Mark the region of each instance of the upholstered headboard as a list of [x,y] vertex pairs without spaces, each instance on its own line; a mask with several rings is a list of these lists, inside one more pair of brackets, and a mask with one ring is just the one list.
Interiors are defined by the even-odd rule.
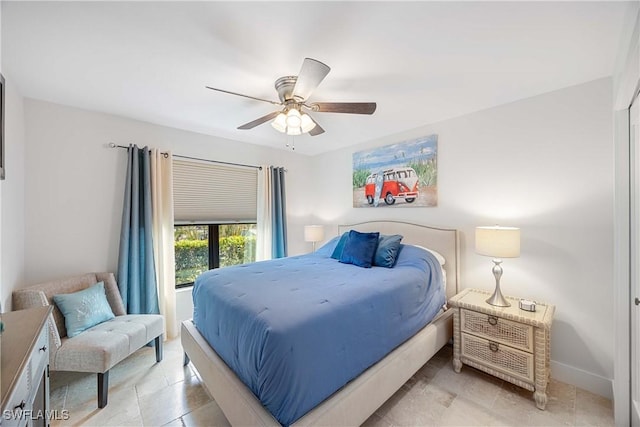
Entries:
[[353,230],[364,232],[373,232],[377,231],[383,234],[400,234],[404,236],[402,242],[405,244],[414,244],[426,247],[435,250],[444,256],[446,260],[444,267],[447,275],[447,300],[459,292],[459,246],[458,231],[455,229],[448,229],[428,226],[397,221],[370,221],[361,223],[345,225],[339,225],[338,230],[340,234],[346,231]]

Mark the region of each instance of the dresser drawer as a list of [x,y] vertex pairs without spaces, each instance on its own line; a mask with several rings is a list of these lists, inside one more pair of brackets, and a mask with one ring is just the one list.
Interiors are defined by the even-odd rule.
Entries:
[[534,346],[533,339],[534,335],[532,326],[507,320],[494,316],[480,313],[464,309],[461,309],[461,331],[466,332],[500,343],[529,352],[533,352]]
[[41,330],[31,354],[29,362],[30,366],[30,389],[36,389],[40,381],[44,369],[48,363],[49,354],[48,331],[46,327]]
[[29,369],[26,369],[20,377],[17,384],[14,389],[13,393],[9,399],[2,416],[2,427],[14,427],[25,426],[28,419],[30,419],[24,411],[30,411],[32,406],[31,404],[29,382]]
[[462,356],[475,361],[487,367],[514,377],[526,382],[534,383],[534,358],[533,354],[521,351],[506,345],[480,338],[476,336],[464,333],[461,334],[462,342],[462,347],[461,352]]

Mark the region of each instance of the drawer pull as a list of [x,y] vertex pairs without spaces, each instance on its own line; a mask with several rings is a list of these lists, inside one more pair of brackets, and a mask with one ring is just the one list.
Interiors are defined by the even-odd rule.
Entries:
[[20,404],[14,407],[14,410],[19,410],[17,409],[23,410],[26,405],[26,404],[25,400],[22,400]]
[[39,351],[45,352],[47,349],[46,345],[40,348],[39,347]]
[[489,345],[489,349],[494,353],[498,351],[499,347],[498,343],[492,342],[490,342]]
[[493,326],[497,325],[498,321],[498,318],[495,316],[488,315],[488,323]]

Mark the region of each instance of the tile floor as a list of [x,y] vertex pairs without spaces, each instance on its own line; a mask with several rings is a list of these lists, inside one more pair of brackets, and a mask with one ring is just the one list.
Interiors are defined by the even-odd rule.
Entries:
[[[612,404],[609,400],[567,384],[552,380],[548,388],[549,400],[546,411],[536,409],[531,393],[466,366],[457,375],[451,367],[452,349],[447,345],[437,354],[372,416],[364,423],[368,426],[613,426]],[[182,366],[183,355],[179,339],[165,343],[164,361],[156,365],[154,349],[145,347],[112,369],[110,376],[109,402],[106,408],[99,410],[96,405],[96,375],[51,372],[51,409],[68,410],[69,419],[52,421],[52,427],[72,425],[113,426],[229,426],[228,422],[220,409],[204,388],[192,368]]]

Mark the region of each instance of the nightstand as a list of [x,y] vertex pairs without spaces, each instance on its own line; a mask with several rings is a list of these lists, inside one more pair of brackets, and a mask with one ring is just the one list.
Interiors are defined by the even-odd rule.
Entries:
[[484,302],[491,294],[485,291],[467,288],[449,300],[449,304],[454,308],[454,346],[453,367],[456,372],[460,372],[463,363],[534,392],[535,403],[539,409],[544,409],[547,402],[546,388],[550,372],[549,366],[550,354],[550,332],[555,306],[536,302],[536,312],[530,312],[519,309],[519,298],[505,297],[511,303],[511,307],[496,307]]

